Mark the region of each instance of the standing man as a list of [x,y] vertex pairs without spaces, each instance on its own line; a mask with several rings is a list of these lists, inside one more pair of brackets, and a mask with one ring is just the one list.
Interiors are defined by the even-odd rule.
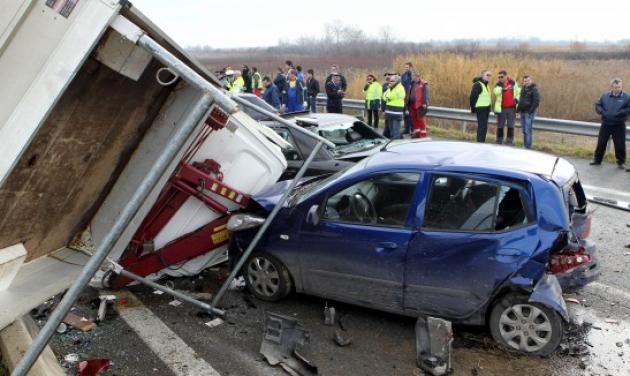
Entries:
[[276,109],[280,110],[281,105],[280,96],[278,89],[268,76],[265,76],[262,80],[263,84],[265,88],[264,92],[262,96],[263,100]]
[[381,84],[378,83],[374,75],[371,74],[367,76],[366,81],[363,91],[365,98],[365,107],[367,114],[368,124],[374,128],[378,129],[379,123],[379,113],[381,105],[381,98],[383,93]]
[[303,102],[303,86],[302,82],[297,79],[297,74],[295,69],[290,69],[288,72],[288,80],[285,89],[282,93],[282,101],[283,105],[286,105],[286,113],[304,111]]
[[520,89],[515,81],[509,76],[505,70],[501,70],[497,76],[498,81],[494,89],[495,100],[494,111],[497,116],[497,125],[496,144],[503,144],[504,134],[504,128],[507,124],[507,137],[505,143],[507,145],[513,146],[515,118],[515,108],[517,104]]
[[252,91],[250,70],[248,66],[247,65],[243,65],[242,70],[242,76],[244,83],[244,84],[243,88],[244,92],[251,93]]
[[537,86],[533,81],[532,77],[528,75],[524,75],[522,81],[522,87],[517,107],[517,110],[520,114],[520,118],[524,141],[524,147],[528,149],[532,149],[533,137],[533,124],[540,101],[540,95]]
[[235,72],[234,70],[234,79],[232,83],[230,84],[229,88],[229,92],[233,94],[238,94],[244,91],[244,81],[241,75],[242,75],[240,71],[236,70]]
[[[413,64],[410,62],[406,62],[404,65],[404,71],[400,79],[400,81],[405,90],[408,96],[410,90],[413,79],[412,75],[413,71]],[[403,134],[410,134],[411,130],[412,124],[409,114],[405,113],[404,116],[404,130]]]
[[[382,85],[382,92],[384,93],[388,90],[389,86],[389,80],[391,76],[396,73],[392,73],[386,72],[384,75],[384,81]],[[383,132],[383,136],[388,138],[390,137],[389,130],[386,123]],[[386,109],[386,105],[384,100],[385,99],[381,98],[381,110],[384,114]]]
[[482,71],[480,76],[474,78],[470,98],[470,104],[471,112],[476,114],[478,126],[477,127],[477,134],[476,141],[482,143],[486,142],[487,128],[491,105],[491,98],[488,87],[489,80],[491,76],[491,72],[486,69]]
[[285,90],[286,82],[286,77],[282,68],[283,67],[278,67],[277,70],[277,74],[273,82],[276,87],[280,93]]
[[405,103],[405,90],[400,81],[400,76],[396,75],[392,75],[390,78],[390,82],[389,87],[383,95],[383,99],[386,107],[385,112],[385,117],[386,127],[388,130],[389,137],[392,139],[401,139],[400,129],[400,125],[403,118]]
[[429,91],[428,82],[422,79],[420,72],[414,71],[412,75],[413,80],[412,80],[406,101],[406,111],[407,112],[412,124],[412,129],[411,138],[420,138],[427,137],[428,133],[426,129],[426,115],[428,111],[429,99]]
[[325,80],[325,88],[328,99],[327,100],[327,112],[332,113],[342,113],[343,109],[342,100],[345,95],[347,87],[347,82],[345,77],[339,73],[339,69],[337,65],[333,64],[330,69],[330,73]]
[[[625,168],[626,153],[625,140],[625,122],[630,113],[630,96],[622,91],[622,79],[616,78],[612,80],[610,85],[611,91],[602,95],[596,103],[595,108],[596,112],[601,116],[602,122],[598,136],[597,146],[595,151],[594,158],[590,165],[600,165],[603,159],[607,143],[610,137],[612,137],[615,151],[615,155],[618,168]],[[630,168],[625,170],[630,172]]]
[[252,67],[251,84],[251,89],[254,94],[258,97],[260,97],[262,92],[263,86],[262,77],[260,73],[258,72],[257,67]]
[[308,69],[307,74],[306,89],[307,87],[307,103],[308,109],[313,113],[317,113],[317,96],[320,91],[320,86],[318,80],[314,78],[314,69]]

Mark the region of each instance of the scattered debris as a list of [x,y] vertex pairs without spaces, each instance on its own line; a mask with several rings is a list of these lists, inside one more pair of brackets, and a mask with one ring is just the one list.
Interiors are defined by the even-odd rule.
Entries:
[[333,339],[336,344],[341,347],[343,347],[347,346],[351,344],[353,339],[351,335],[344,336],[339,330],[336,330]]
[[228,289],[231,290],[243,290],[246,286],[246,284],[244,279],[241,275],[240,277],[236,278],[231,281],[229,286]]
[[451,354],[453,339],[452,325],[450,321],[432,317],[425,318],[419,317],[415,325],[416,335],[416,344],[417,364],[420,368],[429,373],[436,376],[445,375],[451,371]]
[[64,356],[64,362],[65,362],[69,364],[73,364],[77,363],[80,359],[79,355],[75,353],[71,353]]
[[73,313],[68,313],[62,322],[76,329],[78,329],[84,332],[89,331],[95,328],[96,324],[84,317],[79,316]]
[[62,322],[63,323],[60,323],[56,330],[57,333],[62,334],[66,332],[68,328],[66,324]]
[[153,294],[158,295],[163,295],[164,293],[163,291],[159,290],[155,290],[154,289]]
[[109,359],[93,359],[80,362],[77,368],[78,376],[95,376],[100,375],[100,373],[109,369],[111,362]]
[[615,319],[610,318],[606,318],[604,321],[607,323],[612,324],[619,324],[619,321]]
[[580,304],[580,301],[578,299],[572,298],[565,298],[565,301],[570,303],[579,304]]
[[173,299],[172,301],[168,303],[170,305],[176,307],[180,306],[182,303],[182,302],[176,299]]
[[267,312],[267,316],[260,351],[270,365],[274,366],[279,365],[290,375],[317,375],[317,367],[313,365],[297,352],[297,347],[305,345],[309,337],[307,332],[303,326],[297,319],[275,313]]
[[105,316],[107,311],[107,306],[115,301],[117,297],[114,295],[101,295],[100,297],[99,295],[100,303],[98,310],[97,319],[96,317],[97,322],[102,322],[105,320]]
[[331,326],[335,324],[335,318],[336,312],[334,307],[330,307],[329,308],[327,304],[326,305],[324,309],[324,324],[327,325]]
[[218,326],[222,324],[223,324],[224,321],[220,318],[216,318],[210,321],[205,323],[205,325],[211,328],[217,327]]
[[616,346],[621,348],[622,346],[623,348],[623,342],[616,342]]

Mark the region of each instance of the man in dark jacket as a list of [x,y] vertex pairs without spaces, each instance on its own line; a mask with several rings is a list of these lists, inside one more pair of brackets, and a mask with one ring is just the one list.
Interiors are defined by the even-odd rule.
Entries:
[[333,75],[330,79],[326,81],[325,88],[327,96],[327,113],[343,113],[343,107],[342,102],[345,92],[342,88],[342,78],[338,75]]
[[537,109],[538,109],[540,101],[540,95],[538,89],[531,76],[525,75],[522,80],[522,84],[523,86],[520,93],[520,97],[517,106],[517,111],[520,115],[520,118],[524,141],[524,148],[531,149],[533,141],[533,124]]
[[[412,62],[406,62],[404,65],[404,71],[400,78],[400,82],[404,88],[408,98],[409,92],[412,84],[413,78],[412,76],[414,68]],[[405,112],[403,119],[404,119],[404,130],[403,134],[411,134],[412,122],[409,113]]]
[[286,77],[282,68],[278,66],[277,70],[277,74],[273,82],[273,83],[276,87],[280,93],[284,90],[285,90],[286,81]]
[[[630,96],[622,91],[622,80],[618,78],[611,80],[611,91],[602,95],[596,103],[595,108],[596,112],[601,116],[602,123],[599,131],[597,145],[591,165],[600,165],[603,159],[607,143],[610,137],[612,137],[614,146],[617,165],[620,168],[625,168],[626,153],[625,140],[625,122],[630,113]],[[630,172],[630,169],[625,170]]]
[[320,88],[319,81],[314,78],[314,69],[308,69],[307,74],[306,88],[307,90],[307,109],[313,113],[317,112],[316,104],[317,100],[317,96],[320,92]]
[[267,76],[265,76],[262,81],[265,88],[262,96],[263,100],[276,109],[279,110],[281,106],[280,95],[279,91],[275,84],[271,82],[271,79]]
[[244,91],[247,93],[251,93],[252,91],[250,68],[246,65],[243,65],[242,70],[242,77],[244,81]]
[[488,70],[483,70],[480,76],[474,78],[470,96],[470,104],[471,112],[476,114],[478,126],[477,127],[477,135],[476,140],[481,143],[485,142],[487,133],[487,128],[491,105],[491,98],[488,86],[488,82],[491,76],[491,72]]

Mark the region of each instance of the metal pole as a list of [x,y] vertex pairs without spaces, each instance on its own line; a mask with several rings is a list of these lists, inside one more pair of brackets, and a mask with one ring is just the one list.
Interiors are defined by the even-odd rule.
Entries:
[[301,179],[316,155],[325,142],[321,141],[314,148],[305,162],[289,185],[289,186],[262,225],[230,274],[215,296],[212,302],[212,306],[216,307],[232,281],[236,276],[270,225],[273,220],[284,204],[289,194],[294,188],[299,180]]
[[256,111],[260,113],[268,116],[272,119],[277,121],[295,130],[304,134],[309,137],[313,138],[321,142],[332,148],[335,148],[335,144],[332,142],[322,137],[315,133],[305,129],[289,121],[274,113],[269,111],[246,100],[237,96],[233,96],[232,99],[242,105]]
[[149,36],[145,34],[138,39],[137,44],[148,52],[154,57],[163,63],[183,78],[186,82],[203,91],[210,93],[216,103],[224,110],[231,114],[239,110],[237,104],[226,94],[220,89],[213,85],[188,66],[181,61]]
[[190,113],[186,117],[140,184],[123,209],[112,227],[106,235],[84,267],[79,276],[65,294],[63,298],[20,361],[16,367],[12,375],[17,376],[22,376],[26,375],[48,342],[55,331],[93,275],[103,262],[122,233],[128,225],[140,207],[174,158],[185,143],[208,110],[212,101],[212,96],[206,92],[197,102]]
[[135,274],[124,269],[119,265],[113,261],[109,261],[114,265],[114,272],[123,276],[129,278],[170,295],[174,296],[180,300],[187,302],[200,308],[209,313],[217,314],[222,316],[225,315],[225,311],[220,309],[213,308],[213,306],[202,302],[187,295],[171,289]]

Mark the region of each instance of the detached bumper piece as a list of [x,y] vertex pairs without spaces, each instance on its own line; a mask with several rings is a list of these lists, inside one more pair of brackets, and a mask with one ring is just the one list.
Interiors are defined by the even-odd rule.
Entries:
[[453,335],[451,322],[446,320],[432,317],[425,318],[420,316],[415,325],[416,335],[416,344],[417,364],[421,369],[430,374],[436,376],[446,375],[451,372],[451,355]]
[[317,375],[317,367],[313,365],[297,352],[297,348],[304,345],[308,342],[309,336],[307,331],[297,319],[270,312],[267,312],[265,328],[261,345],[260,352],[268,362],[272,366],[280,365],[289,375],[302,375],[304,376]]

